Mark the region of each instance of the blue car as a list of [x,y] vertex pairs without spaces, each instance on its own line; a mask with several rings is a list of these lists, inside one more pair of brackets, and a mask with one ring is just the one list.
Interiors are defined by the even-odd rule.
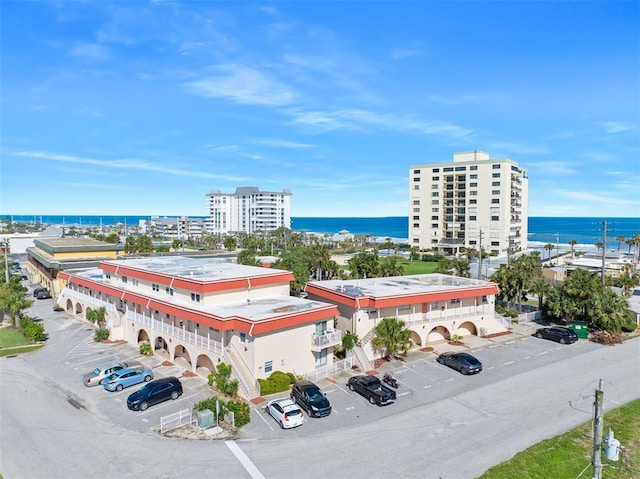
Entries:
[[110,391],[120,391],[127,387],[144,382],[150,382],[154,377],[153,372],[144,366],[143,368],[125,368],[113,373],[104,379],[102,383],[105,390]]

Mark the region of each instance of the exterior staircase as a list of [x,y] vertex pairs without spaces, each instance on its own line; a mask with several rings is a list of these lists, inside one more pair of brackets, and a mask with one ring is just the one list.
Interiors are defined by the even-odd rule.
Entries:
[[249,400],[260,395],[259,387],[257,381],[253,376],[251,372],[248,368],[245,363],[237,353],[233,347],[227,347],[224,351],[225,360],[232,366],[232,374],[238,379],[239,385],[244,397]]

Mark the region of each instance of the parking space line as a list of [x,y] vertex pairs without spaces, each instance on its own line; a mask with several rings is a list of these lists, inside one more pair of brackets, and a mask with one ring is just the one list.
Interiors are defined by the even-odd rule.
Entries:
[[500,344],[493,344],[495,345],[488,346],[487,349],[492,349],[496,348],[500,346]]
[[[262,408],[258,409],[254,409],[254,410],[263,421],[271,430],[272,431],[274,431],[273,427],[267,421],[264,416],[266,415],[270,417],[270,416],[266,411],[266,410]],[[264,412],[263,414],[261,411],[262,409]]]
[[235,441],[225,441],[225,443],[229,449],[234,455],[252,478],[253,479],[265,479],[264,477],[253,463],[245,454],[236,443]]
[[545,351],[538,352],[537,354],[539,355],[543,355],[548,353],[549,352],[545,350]]
[[503,365],[509,365],[514,363],[516,361],[511,360],[511,361],[504,362]]

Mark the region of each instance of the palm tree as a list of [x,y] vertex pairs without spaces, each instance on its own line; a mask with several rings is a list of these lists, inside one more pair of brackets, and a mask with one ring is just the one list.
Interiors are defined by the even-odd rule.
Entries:
[[574,247],[577,243],[577,240],[574,239],[570,239],[569,242],[568,242],[571,248],[571,258],[574,259]]
[[106,307],[100,307],[87,312],[87,319],[92,323],[97,323],[99,328],[103,329],[105,325],[106,311]]
[[598,251],[602,248],[604,247],[604,243],[602,242],[596,242],[595,245]]
[[624,237],[626,236],[620,235],[616,237],[616,239],[618,242],[618,252],[620,249],[621,243],[624,242],[625,242],[626,238]]
[[550,286],[545,282],[543,278],[539,278],[531,283],[529,287],[529,292],[538,296],[538,310],[542,311],[543,307],[544,299],[545,295],[550,291]]
[[386,356],[395,356],[400,350],[405,356],[412,344],[411,336],[411,332],[406,326],[404,322],[395,317],[386,317],[375,328],[375,334],[371,341],[373,347],[379,350],[384,350]]
[[554,245],[550,243],[547,243],[544,247],[544,249],[548,251],[548,259],[550,259],[550,255],[552,250],[555,249]]

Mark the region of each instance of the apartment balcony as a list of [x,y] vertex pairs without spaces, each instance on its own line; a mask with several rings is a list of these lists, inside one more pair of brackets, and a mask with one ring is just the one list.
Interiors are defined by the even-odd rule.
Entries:
[[313,352],[318,352],[329,347],[334,346],[341,344],[342,338],[342,330],[332,330],[325,332],[325,334],[320,335],[312,334],[311,348]]
[[222,356],[224,348],[223,343],[210,339],[210,337],[203,336],[195,332],[188,331],[185,327],[178,327],[171,324],[159,321],[149,316],[131,311],[127,311],[125,317],[128,321],[132,321],[141,324],[154,330],[166,336],[182,342],[194,345],[204,350],[210,351]]
[[476,319],[483,316],[493,317],[493,311],[487,303],[479,306],[457,307],[423,313],[416,313],[402,316],[401,319],[407,324],[411,326],[423,325],[425,329],[428,324],[455,320],[458,321],[469,319]]

